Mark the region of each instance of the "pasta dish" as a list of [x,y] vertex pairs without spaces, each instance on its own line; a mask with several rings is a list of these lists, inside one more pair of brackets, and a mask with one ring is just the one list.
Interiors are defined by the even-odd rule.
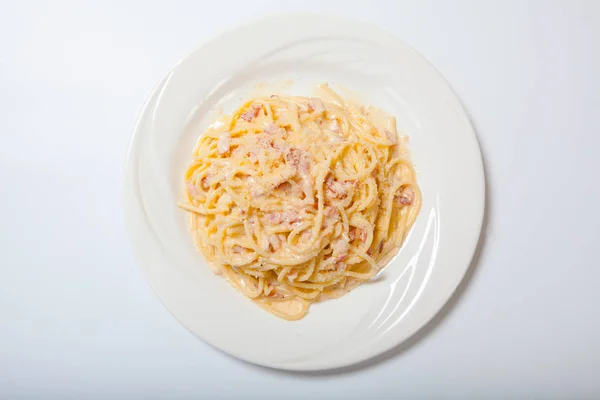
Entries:
[[304,317],[312,303],[341,296],[376,275],[398,251],[421,209],[421,195],[407,148],[408,138],[397,134],[395,118],[375,108],[345,101],[327,85],[321,85],[319,97],[287,97],[274,95],[251,99],[231,115],[219,118],[200,138],[185,176],[185,199],[178,205],[189,212],[189,223],[196,246],[209,262],[215,273],[224,276],[235,288],[278,317],[294,321]]

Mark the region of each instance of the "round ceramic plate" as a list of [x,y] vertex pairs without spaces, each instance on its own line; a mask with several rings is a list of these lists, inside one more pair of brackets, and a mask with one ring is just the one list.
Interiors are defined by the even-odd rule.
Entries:
[[[329,16],[309,15],[287,15],[260,20],[226,33],[204,45],[178,63],[153,92],[140,117],[134,133],[128,157],[125,188],[127,224],[132,243],[150,285],[167,308],[183,325],[210,344],[238,358],[265,366],[293,370],[329,369],[356,363],[384,352],[403,342],[428,322],[448,300],[466,272],[478,241],[484,210],[484,176],[480,152],[474,131],[458,99],[440,74],[416,52],[394,37],[368,24]],[[410,135],[409,143],[423,195],[422,210],[400,252],[376,279],[359,287],[344,297],[313,305],[305,319],[293,322],[282,320],[264,311],[234,289],[223,279],[215,275],[195,248],[187,226],[185,212],[175,206],[183,194],[183,175],[198,137],[221,111],[230,112],[256,91],[267,89],[273,93],[307,95],[316,84],[326,82],[343,94],[350,92],[363,103],[377,106],[396,116],[399,130]]]

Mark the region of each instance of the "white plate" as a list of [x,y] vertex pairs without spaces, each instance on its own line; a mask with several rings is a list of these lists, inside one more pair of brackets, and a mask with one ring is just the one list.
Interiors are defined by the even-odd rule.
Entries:
[[[135,128],[128,159],[126,177],[126,219],[132,242],[148,281],[160,299],[182,324],[207,342],[240,359],[270,367],[294,370],[330,369],[356,363],[389,350],[411,336],[432,318],[447,301],[465,274],[478,241],[484,209],[484,176],[479,148],[472,126],[453,91],[436,70],[416,52],[395,38],[365,23],[318,15],[286,15],[260,20],[226,33],[201,47],[178,63],[151,95]],[[346,87],[360,93],[364,102],[381,107],[397,117],[399,129],[407,132],[423,195],[423,207],[409,237],[399,254],[375,281],[363,285],[342,298],[313,305],[307,317],[297,322],[284,321],[264,311],[237,292],[223,279],[214,275],[194,247],[186,225],[185,213],[175,206],[183,190],[183,175],[195,142],[220,108],[230,111],[252,92],[257,82],[282,82],[278,91],[306,94],[315,83],[330,82],[335,88]]]

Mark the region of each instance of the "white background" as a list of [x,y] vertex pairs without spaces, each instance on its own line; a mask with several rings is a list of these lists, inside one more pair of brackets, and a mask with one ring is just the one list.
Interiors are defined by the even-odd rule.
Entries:
[[[151,399],[156,398],[259,398],[263,399],[443,397],[600,398],[600,263],[597,253],[600,241],[600,2],[514,1],[408,1],[404,2],[286,1],[30,1],[0,1],[0,368],[0,399],[27,398]],[[326,373],[285,373],[250,365],[230,358],[194,337],[168,313],[146,284],[129,247],[122,212],[123,169],[130,133],[145,99],[169,68],[198,44],[247,19],[269,13],[295,10],[327,11],[371,21],[401,38],[431,61],[450,82],[472,118],[481,143],[487,175],[487,212],[481,246],[464,283],[448,306],[419,335],[388,355],[352,368]]]

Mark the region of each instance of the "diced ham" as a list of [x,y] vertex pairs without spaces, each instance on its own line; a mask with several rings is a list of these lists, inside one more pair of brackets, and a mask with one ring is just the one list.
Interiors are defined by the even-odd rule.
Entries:
[[197,191],[196,186],[191,183],[188,182],[186,186],[188,191],[189,195],[193,197],[197,195]]
[[286,152],[285,156],[286,160],[294,166],[298,166],[301,158],[302,153],[299,149],[292,147]]
[[302,221],[301,217],[296,210],[288,210],[284,212],[283,213],[284,222],[289,223],[293,223]]
[[361,228],[359,238],[363,243],[366,242],[368,235],[367,231]]
[[268,222],[272,224],[279,224],[283,223],[290,224],[302,221],[301,217],[296,210],[288,210],[280,212],[278,211],[268,213],[266,216]]
[[261,105],[253,104],[250,108],[240,115],[240,117],[246,121],[250,122],[251,121],[258,115],[261,109]]
[[367,231],[363,229],[358,228],[354,228],[349,231],[349,239],[350,241],[354,241],[355,239],[359,239],[362,243],[366,242],[367,238]]
[[394,198],[394,202],[400,205],[407,206],[407,205],[411,205],[414,199],[415,195],[415,193],[413,189],[409,187],[405,187],[401,192],[400,195],[396,195]]
[[342,262],[347,260],[348,256],[347,252],[346,254],[343,254],[337,257],[334,261],[335,264]]
[[300,234],[301,241],[307,241],[311,240],[313,236],[312,231],[313,230],[308,229],[304,231],[303,231],[301,235]]
[[270,123],[265,126],[264,131],[266,134],[273,135],[281,135],[285,133],[286,133],[285,129],[275,124],[271,123]]
[[300,162],[298,166],[298,170],[301,175],[307,175],[310,171],[310,162],[307,158],[303,158],[301,162]]
[[336,220],[339,216],[339,212],[337,208],[335,207],[326,207],[325,212],[325,216],[328,218],[336,218]]
[[398,196],[400,197],[396,197],[395,200],[396,202],[402,205],[408,205],[412,204],[412,201],[408,198],[404,196]]
[[351,229],[349,232],[349,239],[351,242],[355,240],[356,238],[356,229]]
[[310,169],[310,162],[309,155],[304,151],[298,148],[292,147],[287,150],[285,154],[286,161],[295,167],[300,175],[305,175],[309,173]]
[[[270,152],[275,153],[275,155],[280,156],[282,155],[285,149],[284,146],[275,143],[273,138],[264,136],[263,137],[262,135],[258,137],[257,142],[262,148],[266,149]],[[256,151],[253,153],[257,153]]]
[[311,98],[310,101],[307,106],[310,113],[314,113],[319,114],[324,113],[325,109],[323,102],[318,98]]
[[220,154],[223,154],[228,152],[230,148],[230,141],[229,132],[222,133],[219,137],[217,144],[217,149]]
[[388,130],[385,130],[384,133],[385,133],[387,138],[393,145],[397,144],[397,139],[398,141],[397,135],[396,135],[392,132]]
[[266,148],[272,148],[273,146],[273,140],[269,138],[263,136],[259,136],[261,137],[258,137],[257,142],[261,147]]
[[342,198],[347,196],[347,192],[348,188],[342,183],[336,180],[329,174],[325,182],[326,187],[328,191],[332,197]]
[[285,154],[285,158],[287,163],[295,168],[297,173],[301,179],[301,186],[305,197],[304,201],[308,204],[314,204],[314,200],[313,181],[310,173],[311,161],[310,154],[303,150],[294,147],[286,149]]

